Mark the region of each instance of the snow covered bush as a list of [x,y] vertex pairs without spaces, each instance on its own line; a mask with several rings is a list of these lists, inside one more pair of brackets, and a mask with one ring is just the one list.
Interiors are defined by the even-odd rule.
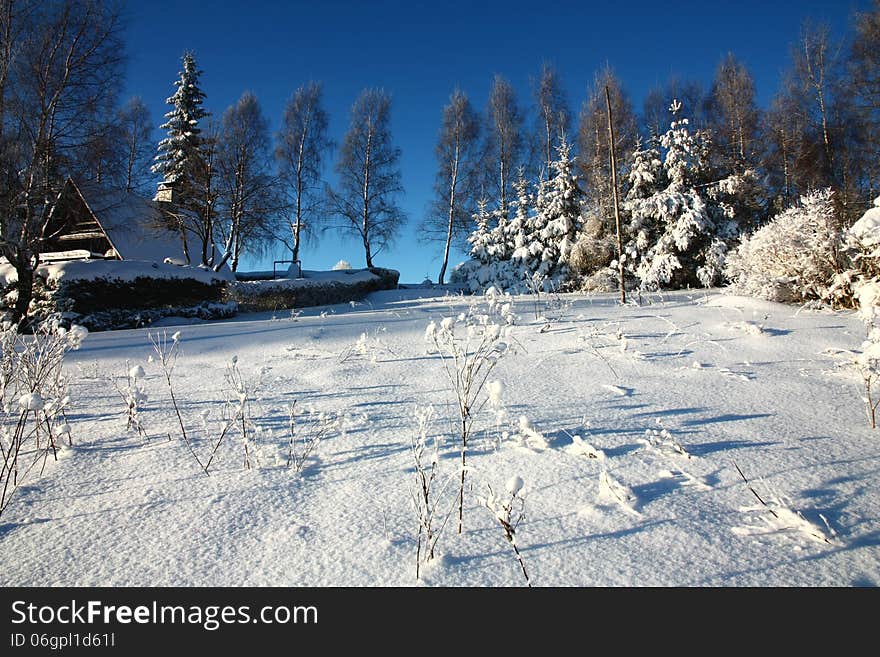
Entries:
[[864,280],[875,280],[880,278],[880,196],[873,201],[873,206],[854,224],[845,232],[845,248],[859,277]]
[[581,281],[581,287],[594,274],[608,268],[615,258],[616,248],[614,236],[606,232],[600,219],[595,216],[591,216],[583,223],[583,228],[568,257],[568,265],[572,274]]
[[725,272],[731,283],[730,292],[776,301],[787,302],[815,301],[835,305],[844,305],[849,294],[834,283],[847,269],[842,231],[838,228],[832,190],[826,189],[811,192],[803,196],[797,204],[779,214],[766,225],[748,237],[727,257]]
[[352,268],[351,264],[345,260],[339,260],[332,268],[333,271],[351,270]]
[[63,373],[64,356],[71,350],[78,349],[88,332],[80,326],[74,326],[68,331],[57,323],[47,322],[36,329],[33,336],[25,337],[18,334],[14,326],[4,326],[0,332],[0,441],[0,454],[2,458],[0,469],[0,516],[8,506],[16,491],[35,471],[38,463],[40,475],[44,471],[50,453],[56,461],[62,446],[60,439],[65,436],[71,444],[70,429],[66,415],[70,402],[68,379]]
[[[229,282],[225,276],[198,268],[148,262],[102,260],[98,261],[70,261],[42,263],[36,271],[34,297],[27,315],[34,324],[59,321],[65,326],[76,324],[94,330],[140,327],[149,324],[159,318],[173,315],[209,319],[233,317],[237,310],[236,304],[224,298]],[[0,285],[6,290],[14,287],[18,275],[11,266],[0,264]],[[0,310],[15,303],[14,290],[3,299]]]

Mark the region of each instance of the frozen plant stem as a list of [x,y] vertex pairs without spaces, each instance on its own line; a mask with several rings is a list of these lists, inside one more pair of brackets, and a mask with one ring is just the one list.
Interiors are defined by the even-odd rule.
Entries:
[[512,548],[528,587],[532,586],[522,555],[516,543],[516,530],[519,524],[524,518],[524,499],[521,494],[523,482],[519,477],[513,477],[508,483],[508,498],[503,503],[497,496],[489,485],[489,495],[485,502],[486,508],[490,510],[502,528],[505,538]]
[[[209,472],[194,450],[187,435],[185,425],[174,391],[172,379],[173,372],[179,352],[179,333],[175,333],[172,337],[170,347],[168,343],[167,332],[163,331],[161,335],[157,332],[156,334],[147,334],[159,359],[169,391],[171,402],[177,418],[183,441],[193,457],[208,477]],[[169,440],[172,438],[169,433]]]
[[[436,544],[451,514],[451,509],[443,518],[438,528],[436,525],[439,502],[444,490],[445,486],[438,492],[436,488],[439,469],[439,457],[436,437],[429,448],[428,429],[433,413],[433,407],[416,410],[416,417],[418,421],[418,433],[411,440],[411,451],[415,467],[417,487],[410,490],[413,505],[418,521],[416,564],[416,579],[419,579],[423,551],[426,555],[425,562],[434,560]],[[429,452],[430,464],[425,463],[426,451]]]
[[464,492],[467,468],[467,456],[469,441],[473,428],[474,416],[478,414],[488,401],[482,394],[488,378],[507,348],[506,344],[499,342],[500,328],[496,325],[489,325],[476,330],[479,337],[475,348],[471,348],[471,341],[460,342],[454,334],[454,326],[452,320],[444,320],[439,331],[434,331],[431,335],[435,347],[440,356],[456,397],[459,416],[460,460],[461,469],[458,496],[458,534],[463,532],[463,514]]

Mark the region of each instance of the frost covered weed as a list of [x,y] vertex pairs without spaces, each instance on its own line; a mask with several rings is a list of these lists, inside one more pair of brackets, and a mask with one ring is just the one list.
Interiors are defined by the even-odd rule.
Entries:
[[[147,334],[160,364],[167,386],[173,409],[177,418],[182,440],[191,454],[205,474],[209,475],[208,469],[194,450],[187,432],[180,408],[174,391],[173,374],[180,352],[180,331],[175,332],[171,337],[170,342],[166,331]],[[172,435],[169,433],[169,441]]]
[[617,347],[622,353],[626,351],[628,344],[628,340],[619,328],[609,342],[610,334],[600,327],[590,326],[588,330],[578,335],[578,340],[585,343],[593,354],[607,366],[615,378],[619,378],[619,375],[600,349],[606,349],[610,347]]
[[376,363],[378,359],[378,355],[383,352],[393,355],[397,355],[380,336],[387,330],[384,326],[376,329],[372,336],[366,332],[362,332],[357,341],[342,352],[339,358],[339,364],[344,363],[352,358],[361,357]]
[[496,449],[500,449],[503,441],[509,438],[510,432],[503,428],[506,424],[508,417],[507,411],[504,407],[502,397],[504,389],[503,382],[496,380],[488,383],[486,387],[489,405],[495,417],[496,443]]
[[449,479],[440,482],[439,453],[439,442],[436,436],[429,436],[430,424],[435,411],[431,406],[416,409],[414,415],[417,421],[417,431],[411,438],[411,453],[414,465],[415,485],[410,487],[411,505],[418,523],[416,561],[416,579],[420,579],[421,565],[434,559],[436,546],[454,508],[453,506],[443,515],[441,505]]
[[238,356],[233,356],[228,364],[224,375],[226,399],[226,416],[230,422],[234,423],[237,428],[241,438],[244,452],[244,465],[247,470],[251,468],[250,446],[254,427],[251,410],[251,404],[256,394],[256,386],[247,381],[242,374],[238,364]]
[[536,321],[543,324],[539,332],[544,333],[550,330],[553,324],[560,322],[572,306],[573,302],[563,298],[559,292],[559,285],[536,271],[527,281]]
[[828,544],[839,545],[836,533],[830,526],[826,518],[821,513],[819,516],[825,526],[824,529],[806,519],[801,512],[793,508],[791,501],[781,494],[773,493],[764,496],[760,495],[735,461],[733,464],[739,475],[761,506],[746,507],[741,510],[745,512],[765,512],[760,518],[762,524],[733,528],[734,533],[741,536],[750,536],[764,534],[769,532],[788,533],[799,533],[810,539]]
[[62,373],[64,357],[68,351],[78,349],[87,334],[87,329],[74,325],[69,331],[55,323],[45,322],[30,336],[19,335],[13,326],[0,329],[0,442],[0,516],[8,506],[16,491],[40,463],[40,475],[44,470],[50,453],[57,462],[62,437],[66,436],[69,444],[73,444],[65,414],[70,404],[68,380]]
[[[209,468],[226,437],[234,427],[238,432],[242,441],[244,467],[249,470],[252,466],[251,453],[253,439],[256,429],[252,419],[251,404],[256,394],[256,386],[245,379],[238,365],[238,356],[233,356],[227,365],[224,375],[224,390],[225,400],[219,435],[215,442],[208,460],[204,468],[207,474]],[[204,412],[202,417],[205,428],[207,429],[208,412]]]
[[483,506],[491,512],[503,531],[505,538],[514,551],[518,563],[528,586],[531,587],[531,582],[523,558],[516,541],[516,533],[519,525],[525,517],[525,511],[524,480],[518,476],[514,476],[507,480],[505,494],[496,494],[491,486],[487,485],[489,492],[488,497],[481,501]]
[[130,366],[126,362],[126,374],[121,382],[117,379],[112,380],[113,384],[126,406],[127,430],[135,430],[143,439],[148,437],[141,420],[141,413],[149,397],[144,386],[145,371],[141,365]]
[[425,338],[433,352],[439,354],[456,401],[458,416],[456,432],[459,440],[461,459],[461,471],[459,492],[458,533],[462,533],[465,478],[467,470],[467,454],[470,440],[474,432],[474,422],[490,399],[485,386],[498,361],[511,350],[506,338],[515,319],[510,302],[491,287],[485,294],[487,312],[479,312],[478,306],[471,306],[468,312],[455,317],[444,317],[439,324],[431,321],[426,329]]
[[677,441],[668,429],[664,427],[661,419],[657,417],[656,422],[659,428],[655,429],[646,429],[644,436],[639,441],[651,450],[664,455],[675,455],[690,459],[692,458],[691,454]]
[[302,473],[310,458],[315,455],[321,443],[330,433],[341,429],[344,425],[344,416],[338,416],[334,417],[311,408],[307,408],[298,414],[295,401],[288,408],[288,438],[286,460],[286,468],[292,468],[297,474]]

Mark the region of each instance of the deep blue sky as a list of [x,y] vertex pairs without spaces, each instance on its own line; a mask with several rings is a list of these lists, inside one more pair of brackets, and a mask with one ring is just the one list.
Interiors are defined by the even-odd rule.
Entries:
[[[871,0],[731,1],[534,2],[462,0],[357,2],[267,0],[190,2],[128,0],[126,41],[129,58],[126,95],[141,95],[160,124],[184,50],[193,50],[201,70],[207,108],[218,116],[247,89],[256,93],[275,132],[287,97],[301,84],[311,79],[323,81],[332,137],[339,142],[348,126],[348,110],[361,88],[382,86],[393,95],[392,132],[401,151],[405,195],[401,201],[411,220],[393,249],[377,255],[375,264],[400,269],[403,282],[421,281],[426,274],[436,281],[440,249],[416,244],[415,231],[432,191],[435,162],[433,153],[441,110],[453,88],[459,85],[482,110],[494,73],[504,74],[516,86],[522,106],[531,101],[529,82],[545,60],[554,64],[564,80],[572,109],[577,113],[597,68],[609,62],[623,81],[638,111],[646,91],[675,75],[710,85],[718,61],[730,50],[752,70],[762,106],[772,97],[789,62],[789,51],[805,19],[828,22],[837,37],[848,35],[852,12],[869,10]],[[307,247],[302,258],[305,269],[327,269],[341,258],[363,267],[363,248],[327,232],[317,248]],[[270,258],[245,262],[243,268],[272,268]]]

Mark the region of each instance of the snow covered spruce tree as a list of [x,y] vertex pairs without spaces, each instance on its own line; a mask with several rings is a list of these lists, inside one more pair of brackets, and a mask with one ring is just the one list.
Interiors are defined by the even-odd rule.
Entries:
[[628,245],[627,252],[634,260],[629,266],[645,288],[702,286],[706,287],[720,283],[723,270],[724,256],[731,241],[737,237],[739,219],[735,210],[721,205],[727,195],[736,196],[739,188],[733,180],[713,181],[708,165],[710,138],[705,130],[690,131],[687,118],[680,118],[681,103],[675,99],[670,108],[674,117],[669,130],[660,137],[660,145],[664,151],[660,180],[655,169],[656,155],[639,149],[634,156],[631,176],[641,177],[641,186],[633,185],[625,204],[625,210],[631,216],[630,233],[636,237]]
[[510,259],[510,250],[507,241],[508,224],[504,219],[501,209],[489,210],[489,199],[483,198],[478,201],[477,211],[473,216],[475,228],[467,238],[470,247],[469,251],[470,259],[454,269],[450,278],[452,283],[465,285],[471,292],[478,293],[492,286],[502,289],[512,289],[522,278],[514,272],[515,268],[514,264]]
[[567,260],[576,241],[581,222],[581,193],[576,180],[569,145],[563,137],[557,148],[557,159],[550,163],[551,171],[550,179],[539,184],[535,205],[535,211],[526,237],[528,257],[524,262],[527,272],[534,282],[556,289],[569,278]]
[[475,292],[481,292],[491,285],[503,291],[524,292],[534,289],[558,288],[569,280],[569,270],[567,262],[581,225],[581,193],[577,185],[569,144],[563,140],[557,148],[557,160],[551,161],[551,178],[539,182],[537,195],[533,198],[522,170],[513,186],[517,197],[511,205],[516,209],[511,219],[503,208],[491,212],[487,211],[487,202],[483,201],[475,218],[477,226],[468,239],[471,246],[471,260],[456,268],[454,281],[463,283]]
[[174,83],[177,91],[165,101],[173,108],[164,117],[168,120],[159,127],[167,132],[167,136],[160,141],[152,172],[161,174],[163,178],[157,199],[165,201],[166,215],[174,226],[180,231],[185,256],[188,262],[190,257],[186,236],[188,222],[200,221],[205,210],[201,201],[203,195],[199,193],[202,159],[201,150],[203,143],[200,121],[210,114],[202,107],[205,96],[199,85],[199,77],[202,73],[197,67],[193,53],[187,51],[182,58],[183,65],[178,78]]
[[628,178],[629,188],[623,205],[630,219],[626,232],[629,239],[624,248],[625,265],[630,274],[636,276],[639,263],[639,254],[647,252],[650,246],[659,240],[661,225],[654,213],[645,212],[633,214],[632,209],[642,207],[643,202],[652,197],[667,185],[659,145],[659,138],[650,138],[646,144],[639,143],[633,153],[631,166]]

